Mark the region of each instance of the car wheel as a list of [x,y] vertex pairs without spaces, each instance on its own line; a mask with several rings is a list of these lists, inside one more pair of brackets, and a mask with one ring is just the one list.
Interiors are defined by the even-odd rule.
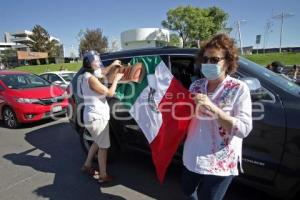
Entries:
[[13,110],[9,107],[5,107],[3,110],[2,115],[2,117],[4,121],[5,126],[9,128],[14,129],[18,127],[19,127],[19,123],[17,119],[16,115]]
[[[107,158],[110,163],[115,161],[119,158],[120,152],[121,154],[120,148],[118,144],[114,138],[114,137],[111,136],[110,139],[111,146],[110,147],[108,150],[108,156]],[[93,143],[92,137],[91,136],[89,132],[86,128],[83,128],[80,132],[80,139],[81,145],[86,154],[87,154],[90,148]],[[97,155],[95,155],[95,159],[97,159]]]

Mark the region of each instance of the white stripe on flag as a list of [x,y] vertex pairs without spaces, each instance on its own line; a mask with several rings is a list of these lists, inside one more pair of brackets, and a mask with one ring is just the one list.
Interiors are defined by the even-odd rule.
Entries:
[[131,116],[135,119],[137,123],[142,130],[150,144],[154,139],[158,133],[162,124],[162,114],[159,112],[155,112],[154,108],[149,104],[148,99],[150,91],[150,87],[156,90],[154,94],[153,94],[155,105],[158,106],[165,94],[171,83],[173,76],[163,61],[161,61],[158,65],[155,70],[155,75],[148,75],[148,86],[144,89],[140,95],[134,103],[129,112],[130,112]]

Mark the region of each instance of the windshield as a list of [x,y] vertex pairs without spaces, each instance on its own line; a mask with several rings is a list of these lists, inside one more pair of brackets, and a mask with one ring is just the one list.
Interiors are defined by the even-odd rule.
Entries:
[[71,82],[75,75],[75,73],[63,73],[65,74],[60,74],[60,75],[65,81],[70,82]]
[[45,87],[50,86],[50,83],[38,76],[33,74],[10,74],[8,75],[0,75],[0,80],[2,80],[7,87],[13,89],[25,89],[30,88]]
[[273,84],[286,91],[293,94],[299,95],[300,93],[300,86],[295,83],[289,78],[283,74],[278,74],[266,68],[251,61],[241,57],[239,58],[240,66],[241,66],[248,71],[251,71],[251,74],[255,74],[263,79],[267,80]]

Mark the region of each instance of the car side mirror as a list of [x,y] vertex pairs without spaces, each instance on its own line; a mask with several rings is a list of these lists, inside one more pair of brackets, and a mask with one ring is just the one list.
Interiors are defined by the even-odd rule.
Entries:
[[244,77],[246,78],[241,78],[240,80],[246,83],[250,90],[250,92],[255,91],[256,91],[262,87],[260,82],[257,78],[249,77]]
[[265,96],[265,90],[263,90],[263,89],[260,82],[257,78],[249,77],[244,77],[246,78],[241,78],[240,80],[246,83],[249,88],[251,96],[252,101],[257,101],[261,99]]

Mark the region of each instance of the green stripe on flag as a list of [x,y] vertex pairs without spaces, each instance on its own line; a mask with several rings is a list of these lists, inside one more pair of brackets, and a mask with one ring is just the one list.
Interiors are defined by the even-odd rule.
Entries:
[[[116,91],[116,97],[120,100],[126,104],[124,105],[130,108],[134,103],[138,97],[147,86],[148,84],[147,75],[156,73],[155,72],[155,70],[156,66],[163,60],[158,56],[148,56],[144,57],[133,57],[130,63],[132,66],[137,63],[142,63],[145,70],[145,74],[144,78],[141,83],[135,83],[119,84],[118,87]],[[134,95],[133,92],[132,92],[134,89]]]

